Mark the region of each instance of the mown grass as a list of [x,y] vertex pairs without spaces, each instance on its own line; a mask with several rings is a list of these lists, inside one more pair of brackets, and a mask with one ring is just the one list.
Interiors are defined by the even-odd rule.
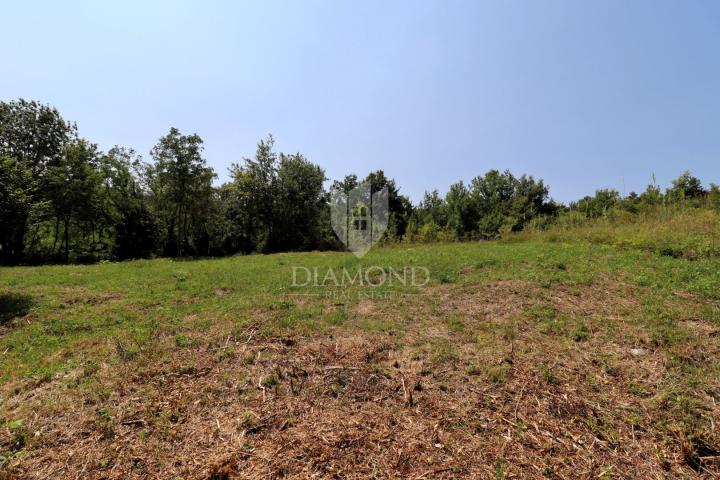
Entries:
[[[32,430],[79,399],[97,407],[92,419],[107,442],[126,426],[118,422],[118,386],[129,372],[154,376],[159,364],[183,377],[217,368],[209,377],[234,382],[246,400],[268,392],[300,395],[300,384],[288,382],[287,361],[276,362],[274,345],[288,346],[352,338],[382,349],[384,356],[371,349],[361,355],[373,376],[388,380],[401,371],[417,370],[417,380],[459,410],[448,422],[457,432],[467,430],[464,398],[453,396],[460,385],[474,385],[510,399],[509,421],[522,433],[532,415],[545,410],[538,404],[517,408],[524,395],[535,402],[545,390],[581,393],[595,413],[571,413],[564,421],[581,421],[580,427],[614,448],[628,442],[628,428],[659,433],[670,446],[678,435],[691,445],[688,463],[696,461],[705,443],[717,445],[709,415],[720,387],[720,361],[713,336],[720,327],[720,259],[716,257],[678,258],[642,249],[582,241],[568,242],[522,237],[514,241],[384,246],[359,259],[348,253],[326,252],[260,255],[196,261],[150,260],[78,266],[0,268],[0,298],[6,299],[0,331],[0,405],[9,408],[0,418],[7,440],[0,444],[0,463],[23,464],[22,452],[33,450],[36,437],[10,425],[32,425]],[[376,287],[293,286],[293,269],[353,271],[376,266],[399,271],[411,266],[429,269],[431,281],[420,287],[395,283]],[[143,417],[161,439],[175,412]],[[41,418],[32,421],[36,406],[15,401],[33,390],[40,392]],[[329,393],[341,403],[350,401],[341,377]],[[493,396],[482,396],[486,415],[493,411]],[[304,355],[297,368],[310,367],[315,357]],[[324,367],[334,369],[345,361],[341,357]],[[258,421],[251,414],[243,424]]]
[[[415,293],[421,289],[397,284],[373,288],[356,286],[343,290],[310,286],[292,287],[292,267],[348,269],[377,265],[401,270],[408,265],[428,268],[431,280],[426,287],[482,281],[521,280],[536,282],[551,290],[554,284],[589,285],[599,276],[620,280],[649,290],[646,316],[653,319],[653,330],[659,342],[674,342],[680,335],[672,325],[672,311],[665,305],[680,291],[710,299],[720,299],[720,260],[712,258],[693,261],[594,244],[526,241],[510,243],[444,244],[415,246],[393,246],[376,249],[360,260],[346,253],[318,253],[259,255],[196,261],[148,260],[80,266],[55,266],[7,268],[0,270],[0,294],[23,298],[23,309],[0,330],[0,380],[24,377],[44,379],[98,357],[126,357],[151,346],[158,337],[169,337],[174,348],[182,348],[202,342],[206,331],[221,328],[239,331],[249,324],[260,322],[261,334],[270,335],[291,331],[313,331],[348,327],[382,331],[403,327],[389,319],[353,318],[348,325],[347,306],[361,302],[368,289],[376,299],[395,293]],[[585,327],[575,319],[553,319],[551,307],[536,307],[528,314],[542,322],[544,330],[567,330],[580,340],[588,335]],[[720,323],[720,315],[711,302],[701,311],[704,319]],[[462,319],[449,318],[446,325],[453,331],[463,331]],[[329,302],[315,301],[335,290]]]

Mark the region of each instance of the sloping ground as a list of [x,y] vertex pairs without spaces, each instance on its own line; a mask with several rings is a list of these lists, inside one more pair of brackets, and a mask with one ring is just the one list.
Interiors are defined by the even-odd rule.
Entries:
[[[419,293],[341,302],[318,298],[288,300],[282,307],[257,307],[257,320],[232,331],[210,327],[201,339],[190,337],[178,349],[131,352],[117,343],[113,360],[84,365],[61,379],[6,382],[2,391],[4,418],[26,418],[25,423],[3,429],[0,445],[24,444],[19,455],[0,469],[0,478],[193,478],[197,479],[272,478],[709,478],[720,475],[720,443],[715,427],[720,410],[714,399],[718,388],[718,327],[697,314],[707,301],[683,292],[663,301],[648,295],[648,289],[624,283],[619,278],[599,277],[585,284],[523,280],[474,281],[437,285]],[[294,329],[267,329],[265,324],[307,307],[303,301],[341,312],[334,327],[311,332]],[[155,341],[161,346],[166,340],[160,333]]]
[[526,231],[509,239],[528,238],[553,242],[585,242],[615,246],[620,248],[646,251],[661,255],[687,259],[716,258],[720,255],[720,211],[700,208],[669,206],[659,206],[656,211],[633,215],[623,211],[611,211],[608,217],[593,219],[571,217],[564,220],[569,223],[562,225],[556,225],[545,231]]

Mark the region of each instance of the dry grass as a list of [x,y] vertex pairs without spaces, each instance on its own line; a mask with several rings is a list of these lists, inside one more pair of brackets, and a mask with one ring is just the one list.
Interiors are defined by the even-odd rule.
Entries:
[[22,437],[29,448],[0,471],[0,478],[187,478],[206,479],[263,478],[712,478],[720,474],[719,440],[713,428],[720,412],[711,393],[719,390],[717,371],[699,378],[704,360],[718,356],[717,327],[696,317],[703,301],[679,294],[666,309],[678,314],[678,326],[693,342],[664,343],[654,327],[644,321],[646,289],[601,276],[589,285],[535,282],[528,280],[475,281],[438,285],[415,294],[335,305],[322,298],[305,300],[304,309],[319,305],[344,311],[343,324],[324,331],[262,330],[276,310],[257,310],[268,317],[231,332],[218,325],[203,332],[202,342],[185,344],[161,354],[143,351],[126,359],[120,346],[114,359],[83,365],[67,376],[43,382],[27,379],[8,382],[1,387],[3,416],[26,419],[22,425],[0,430],[0,445],[6,446]]

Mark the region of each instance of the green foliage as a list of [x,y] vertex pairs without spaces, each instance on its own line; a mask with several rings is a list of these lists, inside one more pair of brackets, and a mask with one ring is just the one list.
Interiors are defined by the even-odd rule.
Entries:
[[388,219],[387,236],[398,239],[405,235],[408,223],[413,211],[412,205],[407,197],[399,193],[399,188],[394,180],[386,177],[385,173],[381,169],[367,175],[363,182],[369,183],[371,192],[377,192],[385,188],[388,190],[388,207],[389,215]]
[[[63,155],[56,161],[49,165],[43,191],[51,206],[51,210],[55,225],[54,246],[60,244],[65,262],[70,259],[71,229],[74,223],[81,235],[85,237],[91,234],[92,238],[89,249],[94,249],[96,239],[95,232],[96,228],[102,221],[103,214],[101,200],[99,195],[100,185],[100,177],[97,169],[98,163],[96,146],[81,139],[69,143],[65,148]],[[101,242],[102,235],[98,234],[97,241]],[[60,227],[62,227],[62,237],[59,238]]]
[[234,165],[231,169],[232,183],[223,187],[227,204],[226,219],[230,226],[226,243],[243,252],[259,251],[263,252],[274,251],[303,250],[318,247],[323,229],[323,219],[329,220],[329,215],[324,215],[326,209],[323,186],[325,175],[323,170],[298,153],[291,155],[273,152],[274,140],[271,135],[265,140],[261,140],[258,144],[255,157],[245,159],[244,165]]
[[[414,213],[414,208],[407,197],[399,193],[399,188],[394,180],[387,178],[382,169],[370,173],[360,182],[356,174],[346,175],[342,181],[334,181],[330,191],[339,191],[346,194],[363,182],[369,184],[372,194],[386,189],[388,197],[388,226],[381,240],[385,243],[400,241],[415,237],[417,224],[413,217]],[[331,232],[330,224],[326,225],[325,230]],[[333,239],[330,244],[335,243]]]
[[57,110],[37,102],[20,99],[12,102],[0,102],[0,157],[9,157],[15,159],[31,170],[33,176],[42,177],[48,165],[58,161],[62,155],[64,147],[71,139],[75,137],[76,127],[63,119]]
[[[272,135],[258,143],[255,156],[231,167],[231,182],[213,187],[216,176],[203,157],[203,141],[197,134],[185,135],[173,127],[151,150],[152,163],[147,164],[131,149],[115,147],[104,153],[93,144],[77,136],[77,129],[50,106],[22,100],[0,103],[0,264],[55,262],[85,262],[165,256],[218,256],[242,253],[342,249],[329,221],[331,197],[324,187],[325,171],[301,154],[275,153]],[[713,184],[706,190],[699,179],[686,172],[679,176],[664,193],[654,180],[640,196],[633,192],[623,198],[616,190],[601,189],[566,208],[550,200],[548,186],[532,177],[491,170],[466,184],[461,181],[451,185],[444,196],[436,190],[427,193],[415,208],[393,180],[377,169],[364,178],[374,192],[387,188],[389,205],[388,226],[382,242],[415,242],[422,243],[505,238],[523,230],[527,236],[545,232],[548,240],[574,239],[652,251],[663,255],[696,259],[718,255],[718,214],[720,210],[720,187]],[[347,193],[361,182],[354,174],[333,183],[334,188]]]
[[197,134],[183,135],[175,128],[171,128],[168,134],[160,139],[158,144],[150,151],[155,163],[146,169],[147,180],[150,191],[151,204],[161,227],[162,236],[163,254],[171,256],[181,256],[191,254],[205,253],[208,247],[207,228],[208,215],[213,195],[212,182],[215,177],[214,171],[206,166],[206,162],[202,155],[202,140]]
[[702,186],[701,182],[698,178],[691,175],[689,171],[686,171],[679,177],[672,182],[672,187],[667,192],[668,197],[676,201],[681,201],[685,199],[689,199],[701,197],[706,193]]
[[587,218],[598,218],[604,215],[612,208],[620,202],[621,197],[617,191],[604,189],[605,190],[597,190],[593,197],[585,197],[574,205],[571,205],[571,209],[575,209]]
[[447,225],[448,217],[448,211],[445,200],[439,195],[438,190],[434,190],[431,192],[426,192],[423,199],[418,207],[416,211],[416,217],[423,223],[432,223],[436,225]]
[[708,206],[714,210],[720,213],[720,187],[712,182],[708,194]]
[[316,247],[321,227],[320,221],[321,217],[320,212],[327,209],[323,196],[323,183],[326,179],[324,170],[309,161],[301,154],[286,155],[281,152],[277,176],[278,193],[275,199],[275,208],[279,210],[275,218],[280,220],[274,231],[271,245],[274,251],[305,250]]
[[484,176],[473,179],[471,186],[471,196],[476,203],[479,217],[478,226],[478,233],[485,238],[492,238],[504,231],[518,231],[522,230],[526,222],[537,215],[551,213],[555,210],[554,203],[548,201],[548,189],[541,180],[536,182],[533,178],[524,175],[519,178],[514,177],[508,170],[501,174],[496,170],[491,170]]
[[443,200],[436,191],[427,193],[415,212],[413,226],[410,233],[419,241],[486,239],[496,238],[502,234],[519,231],[528,223],[539,217],[546,217],[554,214],[559,207],[548,199],[548,189],[543,183],[525,175],[517,178],[508,171],[501,173],[496,170],[491,170],[484,175],[473,179],[469,187],[460,182],[452,185]]
[[4,445],[0,445],[3,448],[0,451],[0,467],[11,460],[25,448],[29,440],[27,429],[21,419],[0,424],[0,428],[7,430],[10,434],[10,441]]
[[11,263],[22,258],[24,251],[24,235],[34,187],[31,170],[16,159],[11,157],[0,157],[0,260],[4,263]]
[[612,190],[600,190],[592,197],[587,197],[552,217],[539,218],[529,223],[525,232],[515,239],[531,236],[551,241],[575,242],[580,241],[648,251],[665,256],[694,259],[720,256],[720,188],[711,183],[709,191],[704,190],[699,180],[685,171],[664,194],[654,182],[640,195],[632,193],[625,197]]
[[143,169],[147,167],[142,162],[142,158],[132,150],[119,147],[114,147],[100,158],[101,171],[103,182],[103,193],[107,200],[106,208],[114,226],[115,234],[114,252],[117,258],[123,259],[148,257],[154,254],[160,241],[160,233],[157,226],[155,217],[150,210],[148,193],[142,184]]
[[25,238],[29,228],[28,221],[34,207],[41,205],[44,199],[43,182],[48,166],[59,162],[66,146],[75,135],[75,127],[63,120],[57,110],[34,101],[30,102],[21,99],[13,102],[0,102],[0,231],[0,262],[7,264],[17,263],[25,259]]
[[676,204],[669,204],[653,207],[647,207],[634,214],[619,208],[610,209],[603,218],[588,218],[576,211],[563,212],[549,225],[541,229],[529,229],[521,234],[515,239],[531,237],[556,242],[584,242],[609,245],[652,252],[659,255],[690,259],[708,258],[720,255],[720,215],[717,210],[697,207],[686,207]]

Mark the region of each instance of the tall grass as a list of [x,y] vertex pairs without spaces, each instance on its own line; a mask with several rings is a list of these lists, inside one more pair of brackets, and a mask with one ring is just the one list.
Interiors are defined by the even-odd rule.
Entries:
[[641,250],[678,258],[695,259],[716,257],[720,256],[720,214],[714,209],[670,205],[660,206],[637,213],[631,213],[623,210],[613,209],[602,217],[594,219],[587,218],[577,212],[572,211],[561,215],[549,225],[541,226],[537,224],[528,226],[523,232],[505,238],[508,240],[534,239],[551,242],[582,242],[594,244],[602,244]]

